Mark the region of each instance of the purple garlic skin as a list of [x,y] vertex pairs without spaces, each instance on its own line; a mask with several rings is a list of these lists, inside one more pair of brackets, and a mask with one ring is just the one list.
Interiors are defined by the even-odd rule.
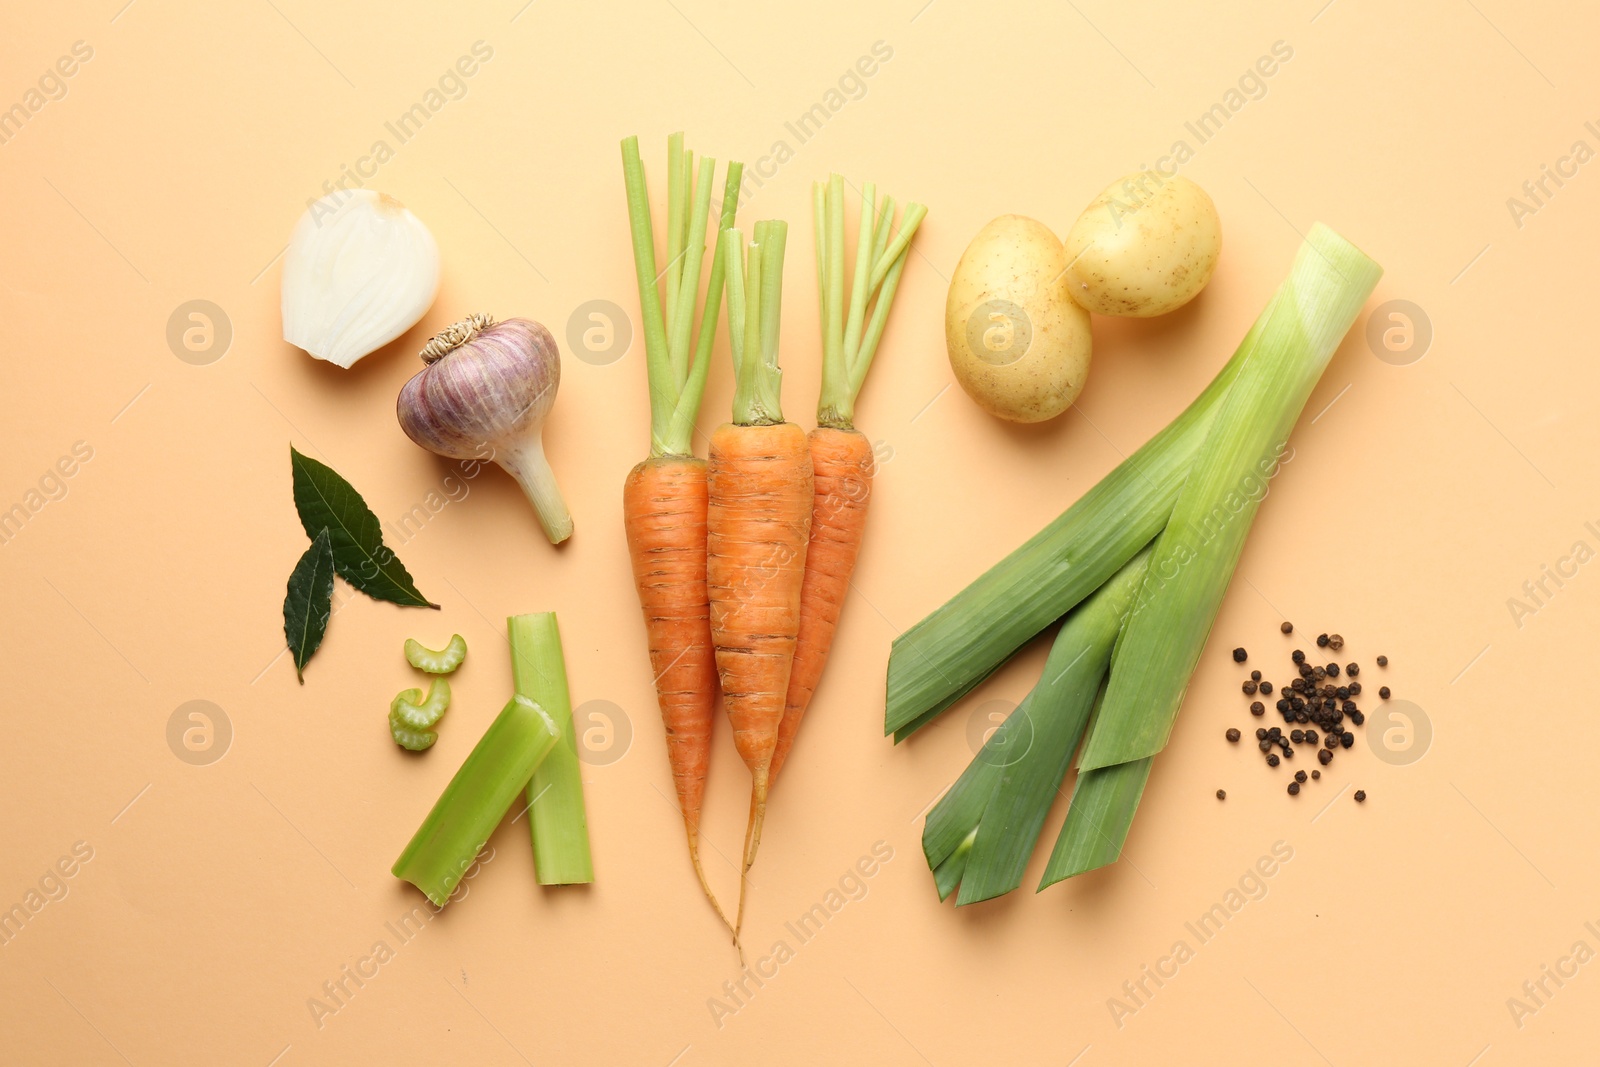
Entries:
[[460,459],[487,458],[485,447],[496,448],[502,441],[525,434],[530,426],[537,431],[554,403],[560,380],[560,358],[556,340],[540,322],[515,318],[491,325],[411,378],[400,391],[396,412],[403,430],[418,445],[445,457]]
[[[556,340],[541,323],[518,318],[483,327],[437,357],[402,387],[397,404],[397,416],[406,435],[418,445],[441,456],[462,460],[491,458],[517,479],[532,503],[551,543],[559,544],[572,534],[573,523],[542,448],[542,425],[555,400],[560,380],[560,357]],[[425,360],[450,342],[436,338],[424,356]]]

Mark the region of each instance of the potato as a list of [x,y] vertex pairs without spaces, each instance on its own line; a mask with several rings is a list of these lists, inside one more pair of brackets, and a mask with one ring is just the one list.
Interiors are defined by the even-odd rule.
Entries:
[[1053,418],[1070,406],[1085,385],[1091,357],[1089,314],[1071,298],[1066,281],[1066,259],[1062,243],[1048,227],[1031,218],[1007,214],[991,221],[973,238],[956,267],[949,286],[945,317],[946,342],[951,366],[963,389],[986,411],[1002,419],[1029,424]]
[[1107,187],[1080,215],[1065,239],[1070,288],[1077,301],[1093,313],[1146,318],[1167,313],[1187,303],[1208,283],[1217,261],[1221,243],[1220,221],[1214,204],[1204,190],[1186,178],[1143,171],[1128,175]]

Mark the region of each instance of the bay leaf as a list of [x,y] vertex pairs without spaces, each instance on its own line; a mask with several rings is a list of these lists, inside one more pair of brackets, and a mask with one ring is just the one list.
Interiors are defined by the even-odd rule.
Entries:
[[334,573],[334,560],[329,529],[323,527],[295,566],[289,578],[283,611],[285,635],[294,660],[300,684],[304,684],[303,669],[322,642],[330,616]]
[[294,500],[307,535],[314,538],[319,530],[326,529],[330,537],[334,566],[339,576],[370,597],[406,606],[440,607],[427,599],[417,588],[405,566],[383,542],[380,522],[351,484],[330,467],[297,451],[291,444]]

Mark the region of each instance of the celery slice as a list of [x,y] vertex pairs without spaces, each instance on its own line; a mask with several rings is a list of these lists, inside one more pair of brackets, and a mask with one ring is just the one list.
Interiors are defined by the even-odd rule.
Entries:
[[432,729],[448,708],[453,693],[447,679],[441,677],[433,679],[426,700],[421,699],[420,690],[408,689],[397,695],[391,703],[391,718],[408,729],[418,731]]
[[1313,226],[1284,281],[1241,347],[1245,359],[1198,451],[1160,539],[1118,655],[1121,669],[1112,671],[1104,706],[1080,763],[1088,771],[1151,757],[1165,747],[1187,686],[1240,558],[1247,534],[1305,402],[1381,276],[1381,266],[1320,222]]
[[448,674],[456,670],[464,660],[467,650],[465,642],[461,635],[454,634],[444,649],[437,651],[431,650],[413,639],[408,638],[404,645],[404,653],[408,663],[415,668],[431,674]]
[[466,871],[537,767],[555,749],[561,733],[552,717],[537,704],[519,695],[508,702],[461,766],[392,868],[392,874],[419,887],[437,907],[443,907]]
[[888,666],[885,730],[899,742],[952,705],[1006,661],[1018,648],[1098,588],[1164,528],[1194,458],[1249,349],[1255,331],[1190,406],[1051,523],[954,597],[894,640]]
[[518,695],[534,701],[548,712],[560,731],[561,741],[526,784],[537,881],[543,885],[588,883],[594,880],[581,773],[559,628],[555,614],[546,612],[508,617],[508,631],[512,654],[514,686]]

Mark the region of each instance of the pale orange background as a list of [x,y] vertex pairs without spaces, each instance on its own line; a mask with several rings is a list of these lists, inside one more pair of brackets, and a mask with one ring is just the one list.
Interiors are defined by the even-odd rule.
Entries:
[[[1600,616],[1600,578],[1583,571],[1519,629],[1505,603],[1600,520],[1592,303],[1600,181],[1593,162],[1518,229],[1504,203],[1598,120],[1592,8],[1489,0],[1256,4],[822,3],[783,18],[730,2],[367,4],[102,2],[9,7],[0,41],[0,106],[9,106],[79,39],[94,55],[0,153],[6,411],[0,506],[16,503],[79,440],[94,456],[0,553],[8,663],[0,906],[10,908],[79,840],[94,856],[0,953],[0,1060],[28,1064],[640,1063],[1004,1063],[1571,1064],[1593,1057],[1600,964],[1589,964],[1519,1029],[1505,1003],[1600,921],[1592,699],[1583,688]],[[300,688],[280,651],[283,580],[306,543],[290,505],[288,443],[331,462],[392,522],[450,472],[400,434],[392,404],[426,336],[469,310],[538,317],[562,337],[575,307],[602,298],[636,313],[617,141],[638,132],[660,206],[666,133],[683,127],[695,150],[753,163],[782,138],[796,150],[742,214],[792,221],[784,326],[787,413],[809,423],[818,364],[808,189],[831,169],[930,206],[858,424],[891,449],[835,655],[768,823],[746,923],[753,957],[784,937],[796,955],[720,1028],[707,1005],[738,967],[686,864],[620,528],[620,481],[648,444],[642,345],[602,367],[566,355],[547,443],[578,524],[571,545],[553,551],[509,478],[490,471],[398,550],[440,614],[348,599]],[[1388,269],[1373,302],[1405,298],[1426,309],[1436,336],[1420,362],[1389,366],[1353,331],[1310,401],[1131,834],[1126,862],[1034,896],[1060,804],[1020,893],[958,912],[937,902],[919,847],[922,811],[967,763],[973,709],[1024,694],[1043,659],[1040,642],[909,745],[881,738],[883,668],[892,639],[1058,512],[1180,410],[1224,361],[1317,219],[1345,233]],[[1076,409],[1037,429],[997,424],[952,386],[940,329],[946,281],[970,235],[996,213],[1029,213],[1062,232],[1103,183],[1158,156],[1279,39],[1295,54],[1184,170],[1215,197],[1226,238],[1217,276],[1195,305],[1160,322],[1096,320],[1093,376]],[[631,748],[584,771],[598,881],[589,889],[537,889],[523,824],[503,827],[468,899],[446,911],[319,1029],[305,1003],[421,898],[387,869],[509,690],[503,616],[559,611],[575,701],[610,700],[632,723]],[[427,221],[444,252],[444,288],[422,324],[346,373],[280,342],[277,257],[303,205],[481,39],[494,56],[372,181]],[[1283,616],[1311,633],[1336,628],[1433,722],[1432,751],[1408,767],[1377,761],[1366,739],[1298,800],[1223,728],[1249,724],[1225,650],[1242,643],[1281,664]],[[413,680],[399,646],[455,631],[473,648],[435,750],[412,759],[386,738],[385,702]],[[1227,927],[1119,1029],[1106,1005],[1280,839],[1295,854]],[[720,732],[706,819],[711,878],[729,896],[749,777]],[[204,367],[179,361],[164,340],[168,315],[193,298],[220,304],[235,333],[225,358]],[[168,717],[195,698],[221,706],[235,734],[223,759],[193,767],[168,750]],[[880,39],[894,55],[808,144],[784,129]],[[881,840],[894,858],[806,945],[784,931]],[[726,417],[731,379],[721,344],[701,429]]]

